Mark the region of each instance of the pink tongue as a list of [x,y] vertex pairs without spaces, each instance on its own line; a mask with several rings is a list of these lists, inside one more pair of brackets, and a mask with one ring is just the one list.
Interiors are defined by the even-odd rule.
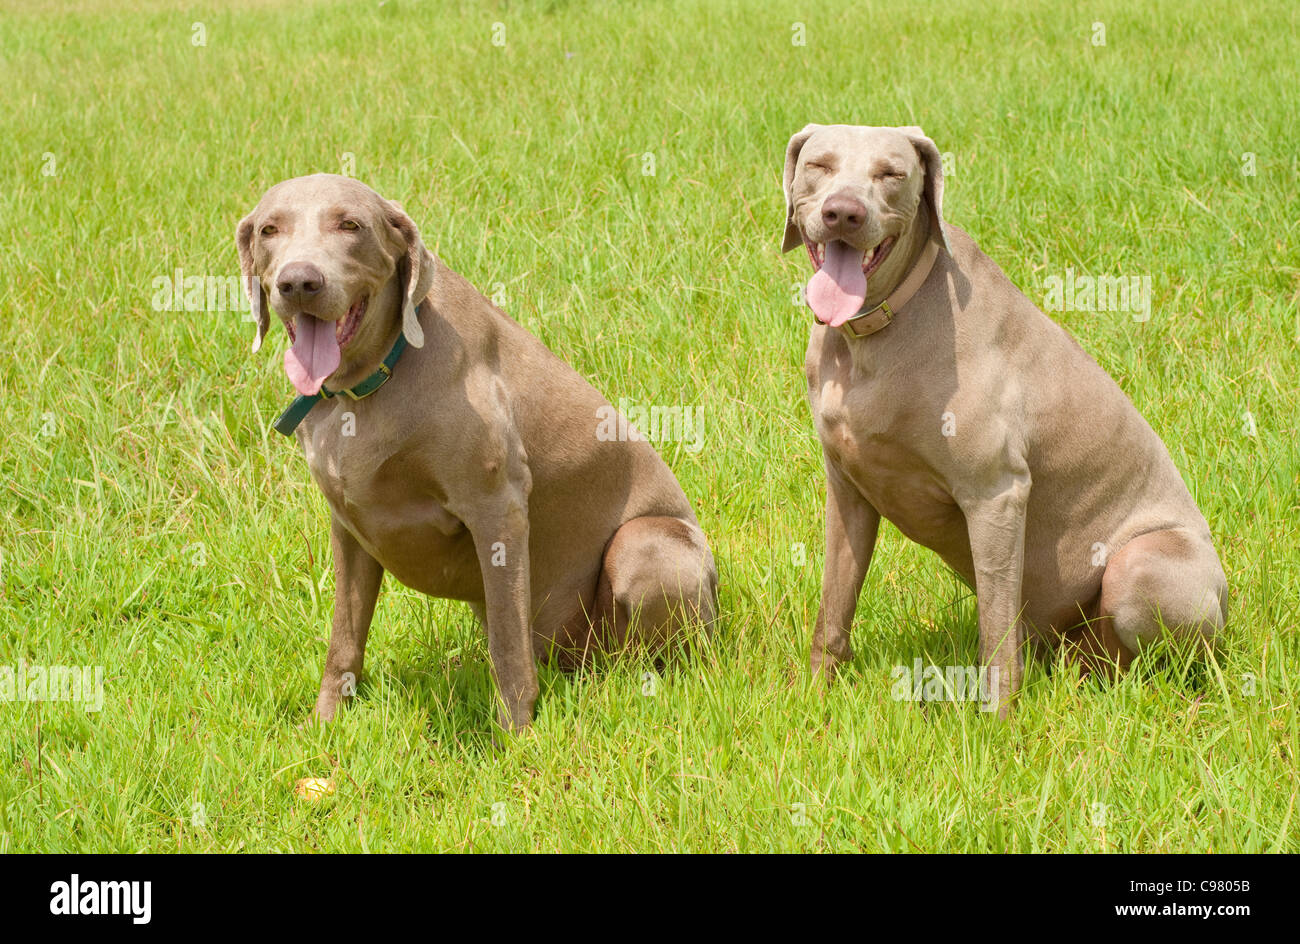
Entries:
[[334,322],[326,322],[306,314],[301,314],[296,318],[294,343],[284,356],[284,370],[300,394],[311,396],[319,391],[325,379],[338,368],[340,361],[340,348],[336,338]]
[[868,282],[862,270],[864,253],[839,240],[834,240],[826,244],[823,264],[806,286],[807,303],[820,321],[836,328],[859,311],[865,300]]

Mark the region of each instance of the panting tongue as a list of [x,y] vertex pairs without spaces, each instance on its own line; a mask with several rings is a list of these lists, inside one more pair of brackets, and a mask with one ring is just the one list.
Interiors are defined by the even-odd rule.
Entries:
[[296,317],[294,343],[284,356],[284,370],[300,394],[309,396],[318,393],[325,379],[338,368],[341,355],[335,332],[335,323],[323,321],[307,314],[301,314]]
[[806,298],[809,306],[820,321],[832,327],[837,327],[857,313],[865,302],[868,281],[862,270],[864,253],[839,240],[835,240],[826,244],[823,264],[806,285]]

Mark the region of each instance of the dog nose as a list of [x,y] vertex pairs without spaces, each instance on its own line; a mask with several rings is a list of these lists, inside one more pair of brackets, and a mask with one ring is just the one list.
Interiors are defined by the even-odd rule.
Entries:
[[277,281],[277,287],[280,293],[287,298],[299,300],[316,295],[324,286],[325,278],[318,268],[307,262],[293,262],[286,265],[281,271]]
[[866,218],[867,208],[860,200],[845,192],[838,192],[827,197],[823,204],[821,213],[823,221],[829,230],[838,235],[850,234],[861,228]]

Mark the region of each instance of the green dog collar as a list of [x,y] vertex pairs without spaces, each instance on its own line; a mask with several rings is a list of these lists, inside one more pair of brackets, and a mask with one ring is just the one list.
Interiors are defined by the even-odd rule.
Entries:
[[404,333],[399,333],[396,341],[378,370],[353,387],[339,391],[331,391],[322,386],[319,392],[313,395],[303,395],[296,398],[291,404],[276,420],[273,425],[275,430],[287,436],[291,435],[315,405],[322,400],[342,394],[354,400],[359,400],[373,393],[382,386],[392,376],[392,370],[407,346],[407,342]]

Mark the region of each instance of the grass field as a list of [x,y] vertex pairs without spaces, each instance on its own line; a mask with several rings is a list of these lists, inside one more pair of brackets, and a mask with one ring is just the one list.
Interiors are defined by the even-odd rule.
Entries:
[[[103,666],[103,709],[62,702],[0,701],[0,851],[1300,851],[1297,690],[1300,667],[1300,463],[1298,395],[1300,9],[1290,2],[1095,3],[1085,17],[1070,3],[736,3],[190,3],[81,1],[8,4],[0,15],[0,347],[0,665]],[[1013,721],[1000,724],[969,704],[918,704],[891,698],[893,666],[977,662],[974,598],[935,558],[885,525],[854,626],[857,658],[825,697],[809,681],[805,661],[820,588],[824,480],[801,369],[810,316],[792,303],[792,286],[809,277],[804,254],[780,255],[784,142],[808,121],[921,125],[950,157],[945,210],[1040,305],[1045,278],[1067,272],[1151,277],[1152,317],[1085,310],[1054,313],[1121,385],[1161,436],[1210,523],[1232,588],[1230,627],[1218,658],[1198,670],[1150,662],[1111,686],[1032,666]],[[573,678],[548,669],[531,734],[494,747],[486,643],[466,608],[385,583],[358,697],[333,726],[299,729],[316,696],[332,605],[327,509],[296,446],[268,429],[292,392],[280,366],[283,331],[250,357],[251,327],[237,311],[156,311],[155,278],[238,274],[233,227],[272,182],[302,173],[346,170],[406,206],[430,246],[612,399],[704,410],[703,449],[662,446],[713,543],[722,578],[723,627],[695,658],[650,678],[636,661]],[[333,778],[338,792],[315,804],[293,795],[300,777]]]

